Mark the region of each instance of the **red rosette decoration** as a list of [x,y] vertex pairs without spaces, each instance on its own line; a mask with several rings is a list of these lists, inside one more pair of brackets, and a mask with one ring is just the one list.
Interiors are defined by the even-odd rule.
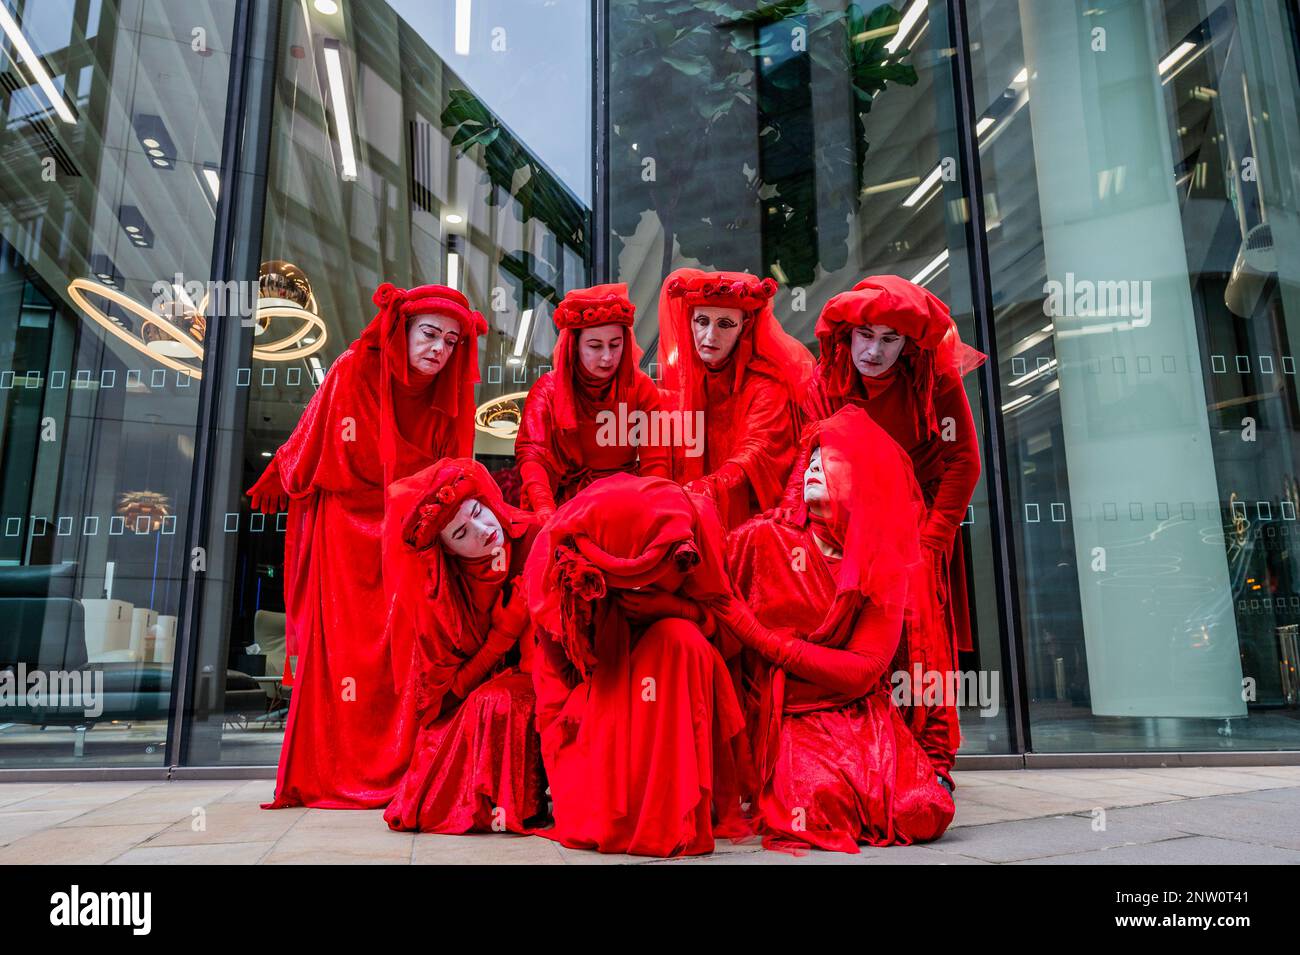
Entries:
[[559,591],[562,629],[559,639],[567,657],[584,679],[589,677],[596,664],[593,627],[593,602],[607,596],[607,585],[602,571],[570,545],[561,545],[557,549],[549,583]]
[[391,303],[402,295],[402,290],[398,288],[393,284],[389,282],[384,282],[378,286],[372,296],[372,303],[381,310],[388,308]]

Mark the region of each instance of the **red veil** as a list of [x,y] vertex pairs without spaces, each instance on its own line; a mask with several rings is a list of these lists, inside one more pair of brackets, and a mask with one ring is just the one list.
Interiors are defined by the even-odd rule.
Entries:
[[[553,408],[556,424],[562,431],[577,428],[579,404],[586,398],[617,404],[620,400],[632,405],[636,373],[641,353],[631,332],[636,310],[628,298],[626,284],[618,283],[570,291],[555,309],[553,319],[560,331],[553,355],[555,387]],[[588,380],[578,357],[578,341],[581,330],[611,324],[623,326],[624,342],[620,365],[615,375],[607,383]]]
[[934,408],[934,393],[940,378],[950,376],[961,377],[982,364],[988,356],[962,342],[945,303],[926,289],[895,275],[870,276],[856,284],[851,291],[833,296],[822,310],[814,329],[820,345],[818,373],[830,397],[862,396],[863,380],[852,361],[849,337],[855,327],[874,324],[886,324],[908,338],[903,354],[910,367],[920,407],[922,435],[940,431]]
[[[534,522],[531,515],[505,502],[498,484],[482,464],[467,458],[445,458],[433,466],[389,486],[389,501],[394,518],[384,530],[389,539],[388,556],[396,602],[393,616],[402,615],[414,626],[415,654],[416,710],[421,722],[436,717],[457,668],[480,649],[487,635],[489,615],[495,597],[506,584],[516,547],[526,546],[526,537]],[[443,548],[438,536],[466,499],[478,498],[496,516],[504,531],[503,554],[474,560],[460,559]]]
[[[823,529],[842,553],[837,574],[837,595],[859,596],[885,609],[901,608],[914,617],[921,603],[912,585],[922,564],[918,530],[924,518],[925,504],[908,455],[863,409],[848,405],[830,417],[807,425],[788,487],[795,492],[794,522],[804,527],[814,522],[820,537]],[[803,498],[803,479],[812,451],[820,446],[823,473],[830,501],[823,523],[813,518]]]
[[685,268],[670,273],[661,290],[659,310],[660,352],[663,363],[663,389],[674,395],[676,408],[693,411],[704,407],[704,377],[706,368],[694,346],[691,324],[694,307],[702,305],[743,309],[745,318],[740,337],[727,362],[733,393],[741,390],[746,374],[765,374],[784,385],[792,401],[797,403],[814,371],[814,361],[807,348],[787,333],[776,320],[771,302],[778,288],[775,280],[738,272],[709,272]]
[[[753,520],[732,533],[729,546],[734,576],[749,587],[787,587],[795,594],[807,585],[802,579],[783,584],[783,574],[804,577],[808,571],[791,571],[790,548],[806,537],[791,534],[791,527],[812,531],[835,545],[843,556],[832,562],[835,592],[823,617],[796,627],[797,636],[821,648],[845,650],[870,602],[882,617],[909,620],[913,626],[926,625],[930,617],[926,565],[922,558],[918,529],[926,508],[908,456],[861,408],[848,405],[830,417],[807,425],[782,508],[769,517]],[[840,707],[851,701],[843,693],[822,684],[800,680],[789,692],[786,672],[781,668],[762,663],[756,674],[755,755],[765,779],[772,771],[783,713],[804,712]],[[812,450],[821,447],[823,475],[829,498],[824,515],[813,515],[803,499],[803,479]]]
[[[407,290],[385,282],[379,286],[371,299],[380,310],[352,347],[357,350],[370,349],[379,352],[381,367],[381,448],[387,481],[408,473],[395,464],[412,453],[427,455],[428,439],[437,417],[426,412],[435,411],[453,423],[456,454],[472,455],[474,437],[474,385],[480,380],[478,368],[478,337],[488,329],[481,313],[471,310],[467,298],[457,290],[442,285],[424,285]],[[410,317],[422,314],[437,314],[457,319],[461,335],[446,366],[427,384],[412,374],[407,355],[406,323]],[[408,431],[397,426],[400,420]],[[409,408],[417,413],[401,413]]]
[[[780,495],[798,435],[799,403],[815,370],[810,351],[783,330],[773,314],[772,299],[778,287],[774,280],[736,272],[703,272],[694,268],[674,271],[662,286],[659,309],[660,353],[663,363],[663,389],[672,407],[688,414],[704,412],[706,454],[673,454],[674,478],[685,485],[712,474],[711,486],[725,524],[733,527],[751,514],[751,493],[758,510],[768,508]],[[737,343],[722,367],[708,368],[699,357],[693,341],[692,313],[700,305],[741,309],[745,316]]]

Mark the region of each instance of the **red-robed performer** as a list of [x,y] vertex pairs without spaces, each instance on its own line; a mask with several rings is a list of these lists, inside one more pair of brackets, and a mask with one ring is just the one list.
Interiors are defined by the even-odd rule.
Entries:
[[909,588],[927,584],[917,529],[925,508],[906,453],[860,409],[848,408],[806,429],[801,458],[790,481],[803,500],[796,508],[779,508],[736,529],[728,539],[728,562],[735,586],[748,603],[733,601],[719,613],[744,645],[744,701],[760,782],[755,817],[767,847],[808,847],[857,853],[859,841],[877,846],[938,839],[954,816],[953,802],[891,699],[890,666],[900,641],[905,614],[916,615],[917,596]]
[[[930,564],[938,606],[931,615],[937,624],[928,628],[907,627],[903,663],[910,674],[919,663],[923,673],[949,673],[956,665],[958,649],[972,649],[964,559],[958,535],[980,473],[979,444],[961,377],[987,358],[961,341],[946,304],[925,289],[896,276],[872,276],[828,301],[815,326],[820,348],[818,371],[802,406],[807,421],[824,419],[846,404],[861,407],[909,454],[928,509],[921,527],[922,552]],[[939,706],[910,706],[907,719],[946,786],[952,788],[951,769],[960,740],[956,701],[946,700]]]
[[539,739],[533,725],[534,694],[530,672],[532,642],[522,571],[537,528],[536,517],[505,503],[497,483],[482,465],[464,457],[445,460],[390,487],[387,561],[396,591],[390,624],[415,633],[411,670],[415,715],[420,727],[410,765],[383,817],[392,829],[458,834],[473,831],[526,831],[525,822],[545,813],[544,782]]
[[270,513],[288,508],[285,547],[286,644],[289,657],[298,658],[292,673],[286,658],[286,683],[294,686],[280,759],[275,798],[267,807],[376,808],[386,805],[409,761],[416,728],[406,690],[411,634],[385,628],[392,590],[385,588],[381,557],[387,486],[446,457],[472,454],[478,335],[487,329],[482,318],[455,289],[430,284],[404,291],[384,282],[372,298],[379,312],[360,337],[334,362],[294,430],[249,492],[254,508]]
[[743,273],[680,269],[671,274],[662,285],[659,310],[663,387],[671,407],[684,413],[683,431],[695,440],[674,443],[672,452],[673,478],[690,489],[714,498],[725,528],[737,527],[755,513],[772,508],[780,498],[792,465],[798,440],[799,402],[814,372],[814,362],[810,352],[781,328],[773,314],[772,299],[777,289],[775,281]]
[[543,833],[569,847],[664,857],[711,852],[716,835],[738,838],[749,833],[739,798],[753,787],[742,713],[724,658],[709,637],[717,632],[706,603],[733,592],[725,571],[722,532],[713,504],[666,479],[617,475],[597,481],[559,508],[541,533],[526,570],[537,639],[533,671],[538,729],[553,802],[554,828]]
[[638,435],[650,438],[656,434],[649,423],[637,420],[660,410],[660,396],[652,380],[636,367],[640,354],[631,331],[636,312],[623,283],[570,291],[552,315],[559,330],[551,371],[541,376],[528,393],[514,448],[527,506],[544,518],[589,483],[616,473],[668,476],[668,448],[660,442],[633,442]]

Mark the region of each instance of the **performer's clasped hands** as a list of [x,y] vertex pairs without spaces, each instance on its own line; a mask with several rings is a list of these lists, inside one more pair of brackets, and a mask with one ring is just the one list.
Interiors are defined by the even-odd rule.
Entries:
[[249,492],[254,509],[286,513],[286,685],[293,689],[272,807],[379,808],[393,830],[534,834],[573,848],[651,856],[711,853],[719,837],[791,852],[916,843],[940,838],[954,817],[952,765],[960,739],[955,700],[898,699],[891,676],[899,671],[948,674],[971,643],[960,529],[980,471],[977,437],[961,378],[986,357],[962,342],[945,304],[925,289],[895,276],[871,276],[828,302],[817,321],[818,358],[781,328],[772,311],[777,283],[744,273],[678,269],[663,282],[658,312],[661,383],[641,372],[626,285],[571,290],[553,312],[559,332],[550,370],[528,392],[515,444],[521,499],[514,505],[473,452],[478,340],[488,325],[458,290],[434,285],[376,290],[377,316],[329,370],[294,431]]

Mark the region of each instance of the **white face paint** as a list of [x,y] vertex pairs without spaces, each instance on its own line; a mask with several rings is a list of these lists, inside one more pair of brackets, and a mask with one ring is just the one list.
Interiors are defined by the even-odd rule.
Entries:
[[460,506],[456,515],[440,532],[440,540],[444,547],[454,555],[468,559],[476,559],[491,555],[502,546],[504,538],[502,527],[493,511],[477,498],[467,498]]
[[579,359],[583,368],[589,375],[602,380],[612,378],[619,368],[623,349],[624,337],[623,326],[615,324],[609,324],[581,330],[578,342]]
[[704,364],[711,366],[724,363],[733,351],[743,330],[744,312],[741,308],[706,306],[694,307],[692,318],[692,332],[697,353]]
[[822,467],[822,457],[820,447],[815,447],[811,453],[810,460],[803,477],[803,495],[804,501],[810,504],[823,504],[829,500],[825,474]]
[[446,364],[460,336],[460,325],[456,319],[446,315],[425,314],[413,316],[408,322],[407,330],[408,342],[408,362],[412,370],[419,375],[430,376],[436,375]]
[[851,338],[851,354],[854,365],[861,375],[868,377],[874,377],[884,373],[896,362],[907,339],[890,326],[882,325],[868,325],[854,328]]

